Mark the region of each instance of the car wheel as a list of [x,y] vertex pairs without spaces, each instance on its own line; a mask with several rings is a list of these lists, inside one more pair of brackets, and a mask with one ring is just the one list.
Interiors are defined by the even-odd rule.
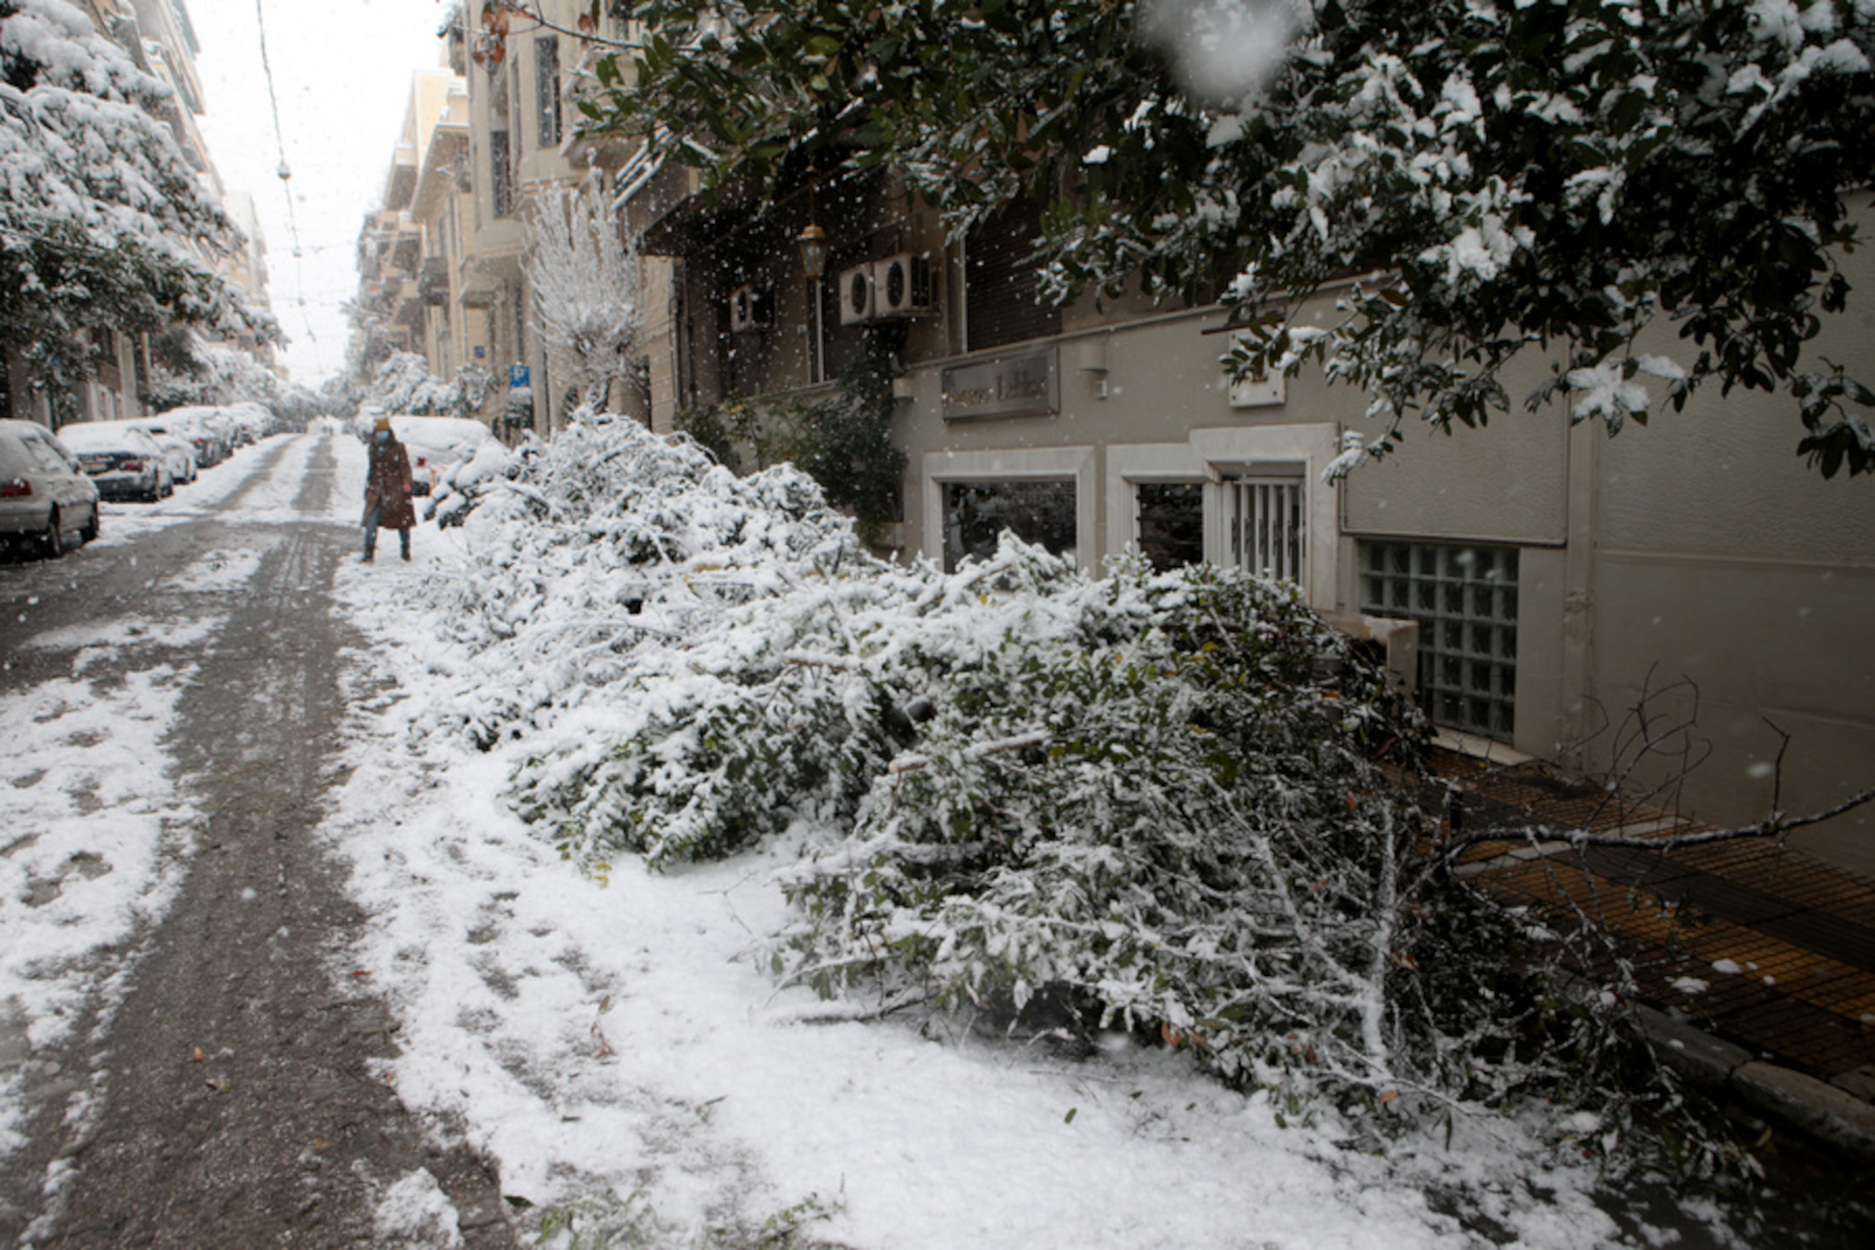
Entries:
[[62,519],[58,510],[55,506],[49,513],[47,529],[42,539],[43,552],[47,558],[56,559],[64,554],[64,540]]
[[88,524],[80,529],[80,534],[84,543],[91,543],[96,541],[100,532],[100,515],[98,506],[94,503]]

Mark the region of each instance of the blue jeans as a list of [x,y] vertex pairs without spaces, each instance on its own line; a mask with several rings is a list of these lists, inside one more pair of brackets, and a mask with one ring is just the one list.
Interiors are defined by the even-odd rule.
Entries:
[[[375,549],[377,536],[380,525],[380,507],[372,506],[367,511],[364,518],[365,538],[365,549],[368,554]],[[399,530],[401,554],[407,558],[410,550],[410,532],[408,528]]]

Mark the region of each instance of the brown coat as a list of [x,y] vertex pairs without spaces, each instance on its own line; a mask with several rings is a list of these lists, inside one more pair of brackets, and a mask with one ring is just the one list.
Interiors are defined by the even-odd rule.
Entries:
[[369,443],[369,470],[365,488],[365,512],[367,516],[374,505],[379,511],[379,523],[384,529],[403,530],[413,528],[416,520],[412,500],[412,473],[406,448],[393,436],[382,443],[373,437]]

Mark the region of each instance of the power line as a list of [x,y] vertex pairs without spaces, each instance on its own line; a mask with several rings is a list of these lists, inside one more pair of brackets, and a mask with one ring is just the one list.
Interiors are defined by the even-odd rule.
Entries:
[[277,170],[286,207],[289,229],[292,239],[298,304],[308,340],[314,346],[317,365],[323,372],[323,356],[306,307],[304,296],[303,252],[290,185],[291,169],[287,156],[275,82],[268,51],[265,25],[263,0],[255,0],[258,36],[262,67],[267,88],[279,162]]

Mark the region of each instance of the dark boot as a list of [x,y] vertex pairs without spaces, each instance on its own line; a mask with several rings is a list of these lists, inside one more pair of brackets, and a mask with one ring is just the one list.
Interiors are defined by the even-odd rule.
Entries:
[[362,562],[369,564],[374,562],[374,555],[375,549],[373,544],[366,544],[362,558]]
[[400,539],[401,557],[403,561],[407,562],[411,560],[410,541],[410,530],[404,530],[400,532]]

